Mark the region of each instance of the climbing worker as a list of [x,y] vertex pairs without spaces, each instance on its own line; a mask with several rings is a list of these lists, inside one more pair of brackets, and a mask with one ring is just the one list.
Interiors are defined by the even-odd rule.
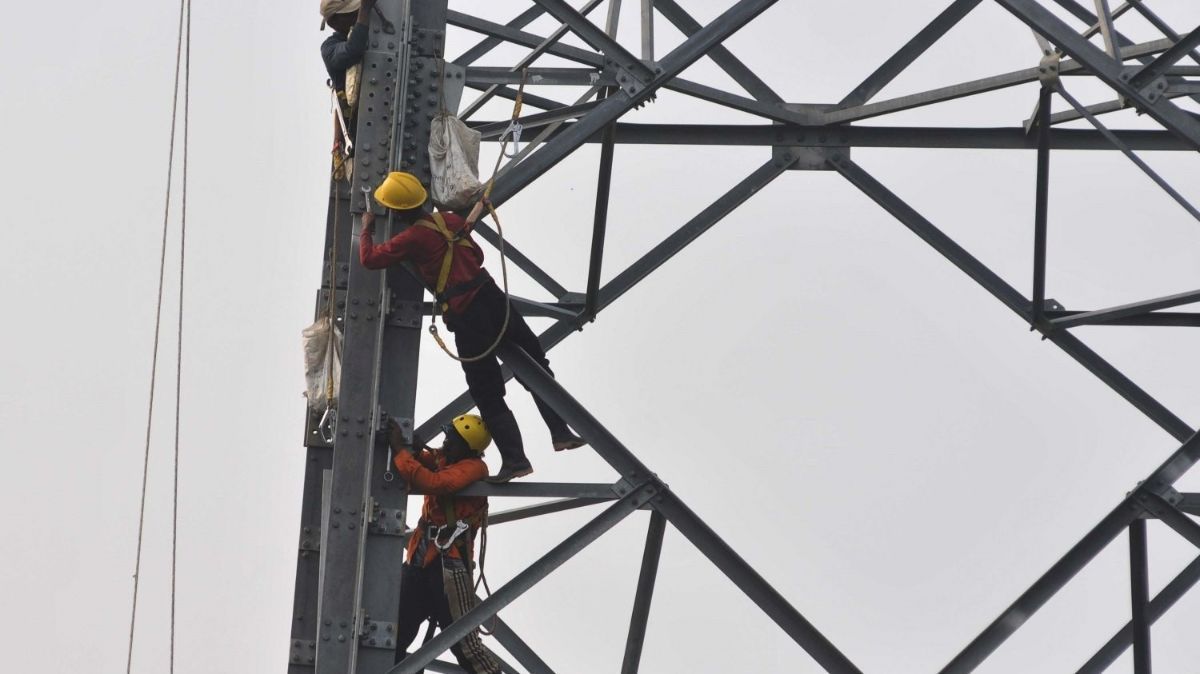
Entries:
[[[453,331],[470,394],[495,439],[502,458],[502,467],[489,481],[497,484],[532,473],[532,466],[526,456],[518,423],[505,401],[505,381],[492,346],[499,343],[520,347],[550,373],[549,362],[536,335],[483,267],[483,252],[470,235],[485,203],[479,200],[465,219],[451,212],[426,212],[427,191],[415,175],[393,171],[375,191],[375,201],[393,210],[405,227],[388,242],[376,245],[373,238],[374,213],[363,213],[359,255],[362,265],[372,270],[407,261],[411,262],[427,287],[436,288],[444,265],[448,262],[448,275],[442,279],[444,289],[435,299],[444,309],[446,326]],[[555,451],[574,449],[585,444],[553,409],[535,394],[534,401],[549,430]]]
[[334,30],[333,34],[322,43],[321,54],[330,78],[332,87],[339,92],[345,92],[347,71],[361,62],[368,46],[368,28],[370,14],[376,4],[376,0],[321,0],[320,10],[323,18],[322,29],[326,24]]
[[[492,440],[483,419],[474,415],[462,415],[443,427],[445,441],[442,448],[431,450],[406,445],[401,429],[393,420],[390,425],[389,441],[395,454],[394,463],[400,476],[413,488],[426,493],[419,521],[408,541],[406,563],[402,564],[400,599],[397,626],[396,664],[403,660],[422,623],[431,620],[444,630],[476,605],[473,576],[475,539],[486,518],[488,499],[484,496],[455,495],[464,488],[487,477],[488,470],[481,456]],[[498,659],[481,641],[476,628],[451,648],[460,666],[470,674],[500,674],[501,668]]]
[[356,131],[358,92],[361,80],[361,64],[368,46],[368,29],[370,13],[375,7],[377,0],[322,0],[320,8],[323,19],[322,30],[327,24],[334,30],[333,34],[322,43],[321,52],[329,77],[329,85],[336,100],[337,118],[334,135],[334,151],[335,177],[341,179],[349,177],[352,166],[346,159],[351,155]]

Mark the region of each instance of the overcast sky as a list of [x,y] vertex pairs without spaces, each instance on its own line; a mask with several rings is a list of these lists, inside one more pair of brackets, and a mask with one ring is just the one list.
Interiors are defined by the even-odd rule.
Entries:
[[[559,379],[864,671],[886,673],[930,672],[944,665],[1178,444],[833,172],[788,172],[550,354]],[[0,110],[5,218],[0,247],[7,327],[0,339],[0,506],[6,521],[0,552],[0,638],[5,672],[120,672],[125,661],[159,253],[177,4],[144,0],[121,4],[14,3],[0,51],[5,92]],[[300,329],[309,323],[321,269],[330,124],[316,2],[221,1],[197,3],[194,13],[191,157],[182,406],[177,651],[180,674],[279,672],[286,667],[303,469]],[[1117,152],[1057,152],[1052,161],[1048,294],[1072,308],[1091,309],[1194,289],[1200,267],[1200,225]],[[1035,157],[1031,152],[855,150],[852,158],[1025,293],[1029,293]],[[837,3],[782,0],[726,44],[789,102],[836,102],[947,4],[947,0]],[[814,672],[816,665],[677,534],[669,530],[645,650],[643,672]],[[618,670],[647,520],[633,516],[502,613],[558,672],[600,674]],[[632,146],[617,148],[605,275],[608,279],[770,157],[770,149]],[[1128,617],[1127,544],[1122,536],[978,670],[991,673],[1075,671]],[[166,672],[177,264],[169,263],[134,672]],[[589,145],[503,207],[510,240],[572,290],[584,288],[598,150]],[[1040,56],[1028,29],[994,3],[986,2],[880,95],[881,99],[1032,66]],[[1200,381],[1194,375],[1197,333],[1188,329],[1082,328],[1076,333],[1190,424],[1200,423]],[[495,588],[596,513],[589,508],[493,529],[488,572]],[[1030,85],[868,122],[899,125],[1016,126],[1030,113],[1038,90]],[[555,456],[528,396],[515,386],[510,395],[540,480],[610,481],[615,474],[587,449]],[[1196,671],[1200,593],[1192,593],[1153,628],[1158,671]],[[464,388],[459,368],[424,341],[417,415],[422,420]],[[626,121],[759,123],[750,117],[665,92]],[[1195,557],[1197,550],[1157,523],[1150,523],[1152,593]],[[1200,202],[1194,153],[1148,153],[1145,158],[1191,200]],[[1155,0],[1153,8],[1183,33],[1200,24],[1200,9],[1190,0]],[[474,0],[451,7],[506,22],[528,3]],[[715,86],[734,86],[706,59],[684,75]],[[1074,77],[1067,86],[1090,103],[1113,97],[1103,88]],[[703,22],[719,14],[726,3],[690,0],[681,3]],[[621,38],[636,46],[637,2],[626,2]],[[1138,41],[1161,37],[1132,15],[1120,27]],[[1146,120],[1124,112],[1104,118],[1113,127],[1154,128]],[[514,292],[544,299],[532,281],[515,274]],[[523,52],[497,49],[487,65],[511,65]],[[681,39],[660,20],[659,55]],[[456,33],[449,53],[461,53],[476,37]],[[476,118],[504,118],[508,104],[496,104]]]

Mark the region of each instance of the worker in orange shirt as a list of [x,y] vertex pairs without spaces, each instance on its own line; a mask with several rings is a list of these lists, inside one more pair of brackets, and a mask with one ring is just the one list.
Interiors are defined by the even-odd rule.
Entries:
[[[392,172],[375,192],[375,201],[393,210],[407,226],[385,243],[374,243],[374,213],[363,213],[359,253],[361,265],[371,270],[409,261],[426,286],[437,289],[440,281],[444,287],[435,300],[445,306],[445,325],[454,332],[459,356],[469,359],[484,354],[503,332],[503,343],[521,348],[550,373],[549,361],[537,337],[482,265],[484,253],[471,236],[471,229],[484,207],[481,200],[465,219],[450,212],[426,213],[427,191],[418,178],[408,173]],[[482,358],[462,362],[470,394],[494,437],[503,461],[500,471],[488,481],[503,482],[532,473],[532,466],[525,453],[519,425],[504,399],[506,390],[500,364],[493,352]],[[534,401],[549,430],[555,451],[574,449],[585,444],[550,406],[535,395]]]
[[[488,499],[483,496],[457,496],[457,492],[488,477],[488,469],[481,457],[492,438],[480,416],[463,414],[444,427],[445,441],[442,448],[433,450],[406,445],[400,428],[393,420],[389,440],[395,454],[394,464],[399,474],[411,488],[426,493],[420,518],[408,542],[406,563],[402,566],[400,600],[397,624],[396,663],[403,660],[422,623],[429,619],[443,629],[473,608],[476,601],[473,578],[475,538],[486,518]],[[477,628],[450,649],[460,665],[468,674],[498,674],[502,671],[498,659],[482,642]]]

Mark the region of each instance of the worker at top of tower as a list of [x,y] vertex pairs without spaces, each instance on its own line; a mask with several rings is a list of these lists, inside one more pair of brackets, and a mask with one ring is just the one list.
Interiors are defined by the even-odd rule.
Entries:
[[[370,12],[374,9],[377,0],[322,0],[320,10],[324,20],[322,26],[327,25],[333,29],[333,34],[324,41],[321,47],[321,54],[330,78],[331,85],[347,107],[353,108],[355,101],[347,97],[347,75],[350,70],[361,63],[368,46],[368,28]],[[357,88],[357,82],[351,82],[352,88]]]
[[[428,194],[418,178],[408,173],[392,172],[374,193],[377,202],[393,210],[408,227],[382,245],[373,243],[374,213],[363,213],[359,254],[362,265],[372,270],[407,261],[412,262],[427,287],[437,288],[444,263],[449,259],[448,275],[443,279],[444,290],[435,299],[445,307],[445,323],[454,333],[463,368],[471,396],[494,437],[502,457],[502,466],[490,482],[503,482],[532,473],[532,467],[524,451],[522,436],[514,415],[505,402],[505,382],[498,359],[489,349],[498,340],[521,348],[550,372],[548,359],[536,335],[483,267],[484,254],[471,236],[471,229],[484,207],[481,200],[465,219],[453,213],[429,213],[424,209]],[[585,445],[553,409],[535,394],[534,401],[549,430],[555,452]],[[473,361],[469,359],[487,353],[485,357]]]
[[[397,623],[396,663],[403,660],[423,621],[432,620],[443,630],[476,605],[473,577],[474,541],[486,515],[488,501],[486,496],[457,496],[457,492],[487,477],[488,470],[481,456],[492,440],[483,419],[474,415],[462,415],[443,427],[445,442],[441,449],[421,449],[419,440],[407,446],[401,428],[392,420],[389,441],[395,453],[394,463],[400,475],[411,487],[426,492],[419,521],[408,542],[407,559],[401,570],[400,602]],[[480,640],[479,632],[476,628],[451,648],[461,667],[471,674],[499,674],[502,670],[496,657]]]

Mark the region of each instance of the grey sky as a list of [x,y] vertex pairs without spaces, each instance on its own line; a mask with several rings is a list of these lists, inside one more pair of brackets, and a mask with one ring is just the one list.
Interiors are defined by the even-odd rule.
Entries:
[[[1178,444],[833,173],[787,173],[550,355],[559,379],[859,666],[871,673],[929,672],[941,667]],[[0,642],[8,672],[120,671],[125,656],[157,268],[177,5],[142,0],[119,7],[68,0],[52,5],[14,4],[0,54],[7,93],[0,108],[7,222],[0,243],[8,328],[0,341],[3,544],[0,548]],[[282,671],[286,663],[303,464],[300,329],[309,323],[320,270],[330,119],[315,3],[244,2],[199,2],[194,10],[191,152],[181,459],[177,651],[180,674]],[[1200,259],[1199,225],[1118,153],[1055,153],[1053,162],[1049,294],[1071,307],[1096,308],[1195,288]],[[854,159],[1017,287],[1029,291],[1034,155],[1024,152],[855,150]],[[837,101],[943,7],[947,0],[824,3],[783,0],[726,44],[790,102]],[[817,667],[683,539],[669,531],[645,652],[645,672],[810,672]],[[503,613],[559,672],[590,674],[618,668],[646,520],[634,516]],[[606,277],[621,269],[768,158],[768,150],[640,146],[617,148]],[[978,670],[989,673],[1074,671],[1127,617],[1127,547],[1122,537]],[[597,150],[588,146],[505,206],[501,214],[510,239],[573,290],[585,285]],[[166,671],[175,287],[169,264],[135,672]],[[987,1],[882,94],[884,98],[1034,65],[1039,55],[1028,28]],[[1200,381],[1191,372],[1198,335],[1184,329],[1090,328],[1076,333],[1191,424],[1200,420]],[[494,588],[595,513],[585,509],[494,529],[487,569]],[[1037,86],[1026,86],[867,123],[1013,127],[1032,111]],[[540,480],[597,481],[613,473],[588,450],[554,456],[528,396],[515,386],[510,395]],[[1159,671],[1196,671],[1200,594],[1193,593],[1153,629]],[[427,416],[464,388],[459,369],[425,341],[417,416]],[[628,120],[758,123],[749,117],[665,93]],[[1152,593],[1196,555],[1187,542],[1152,522]],[[1200,201],[1195,155],[1158,153],[1146,158],[1194,202]],[[1194,1],[1156,0],[1153,8],[1182,32],[1200,23]],[[451,7],[507,21],[527,3],[476,1]],[[727,79],[705,59],[687,77],[723,87]],[[726,2],[683,2],[702,22],[718,14]],[[1105,118],[1114,127],[1151,128],[1146,120],[1124,113]],[[1067,84],[1088,102],[1111,94],[1073,79]],[[1133,18],[1122,28],[1138,41],[1160,37]],[[633,45],[636,3],[627,3],[623,36]],[[541,298],[534,284],[514,274],[513,291]],[[659,54],[680,39],[660,22]],[[510,65],[522,52],[498,50],[489,64]],[[494,104],[479,119],[506,117],[508,104]],[[456,54],[472,36],[453,34]]]

